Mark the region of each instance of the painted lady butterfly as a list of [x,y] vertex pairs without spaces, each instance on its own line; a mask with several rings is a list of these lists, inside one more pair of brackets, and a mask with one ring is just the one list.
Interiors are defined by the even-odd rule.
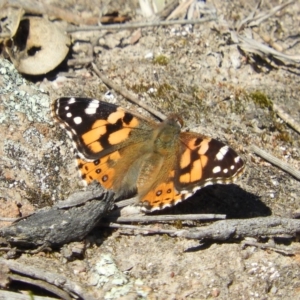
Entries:
[[244,170],[244,163],[234,150],[214,139],[192,132],[181,132],[182,120],[178,115],[173,114],[160,123],[144,118],[115,105],[94,99],[71,97],[73,98],[58,98],[53,105],[53,115],[67,131],[73,140],[78,151],[77,162],[78,168],[84,181],[88,184],[95,180],[108,189],[112,189],[116,194],[116,198],[123,198],[132,194],[136,194],[145,211],[152,211],[174,205],[189,197],[202,187],[212,184],[219,183],[224,184],[232,182]]

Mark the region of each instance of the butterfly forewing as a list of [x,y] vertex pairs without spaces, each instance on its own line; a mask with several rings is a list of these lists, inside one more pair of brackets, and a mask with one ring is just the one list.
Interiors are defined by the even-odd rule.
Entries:
[[67,131],[73,140],[80,156],[90,160],[97,159],[126,146],[133,142],[139,142],[143,140],[142,136],[138,131],[144,130],[146,135],[147,130],[152,131],[151,122],[141,118],[138,118],[129,112],[115,105],[94,99],[84,98],[60,98],[55,101],[53,105],[53,115]]

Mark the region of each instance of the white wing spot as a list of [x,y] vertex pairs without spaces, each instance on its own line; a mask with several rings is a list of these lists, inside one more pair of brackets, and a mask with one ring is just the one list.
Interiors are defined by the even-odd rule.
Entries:
[[69,110],[69,106],[65,106],[65,110]]
[[223,172],[223,173],[227,174],[225,173],[228,173],[228,169],[224,169]]
[[90,114],[91,115],[96,113],[97,109],[99,106],[99,101],[95,100],[92,100],[89,104],[87,108],[85,109],[85,113],[88,114]]
[[71,116],[72,118],[72,115],[69,111],[66,115],[66,117],[70,118]]
[[86,114],[92,115],[96,113],[96,108],[86,108],[85,111]]
[[74,123],[78,125],[82,123],[82,118],[80,117],[76,117],[73,119]]
[[232,170],[234,170],[235,166],[233,165],[231,165],[230,168]]
[[220,149],[216,156],[217,160],[222,160],[227,152],[228,152],[229,148],[228,146],[224,146],[221,148]]
[[69,99],[68,104],[72,104],[76,102],[75,98],[73,97]]
[[238,156],[234,158],[235,163],[238,163],[240,161],[240,157]]
[[215,166],[217,167],[214,167],[212,171],[213,173],[217,173],[221,171],[221,167],[219,166]]

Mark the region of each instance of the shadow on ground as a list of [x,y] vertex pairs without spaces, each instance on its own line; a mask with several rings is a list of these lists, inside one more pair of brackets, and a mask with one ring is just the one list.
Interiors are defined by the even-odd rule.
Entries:
[[206,187],[198,191],[194,196],[171,208],[167,208],[161,211],[152,214],[226,214],[227,219],[232,219],[249,218],[267,216],[271,215],[271,209],[262,202],[259,197],[242,189],[238,186],[233,184],[228,185],[215,185]]

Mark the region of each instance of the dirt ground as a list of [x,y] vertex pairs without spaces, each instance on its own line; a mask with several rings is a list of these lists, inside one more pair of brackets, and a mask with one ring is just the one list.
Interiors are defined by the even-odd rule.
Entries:
[[[254,144],[300,170],[300,139],[298,134],[281,120],[272,110],[272,103],[280,106],[296,121],[300,121],[300,65],[285,64],[243,52],[231,39],[230,31],[253,11],[257,1],[227,1],[213,0],[206,4],[216,9],[217,20],[194,25],[176,25],[135,30],[78,32],[72,34],[74,58],[84,57],[92,42],[96,65],[108,78],[139,96],[141,100],[165,114],[176,111],[183,117],[186,128],[223,141],[237,151],[246,161],[246,171],[235,185],[206,187],[191,198],[173,208],[160,212],[167,214],[192,213],[213,213],[226,214],[229,219],[273,216],[290,217],[299,210],[300,199],[299,195],[300,183],[296,179],[252,153],[249,147]],[[284,246],[294,251],[294,257],[251,246],[245,247],[238,241],[207,243],[162,235],[149,235],[129,230],[96,228],[80,245],[86,245],[85,253],[79,257],[66,255],[79,243],[72,243],[55,252],[21,256],[16,260],[60,273],[85,287],[95,299],[300,299],[300,244],[294,241]],[[114,91],[107,88],[88,66],[80,65],[69,70],[68,77],[64,68],[46,77],[33,78],[19,74],[10,62],[0,56],[0,205],[1,217],[19,217],[20,210],[23,216],[39,208],[51,205],[83,186],[76,172],[72,144],[66,133],[53,122],[50,112],[51,102],[58,97],[67,96],[93,97],[113,102],[126,108],[150,116],[147,112],[134,105]],[[252,29],[253,38],[262,42],[261,36],[268,37],[284,54],[299,55],[300,4],[296,1]],[[121,1],[118,8],[106,0],[105,9],[128,14],[136,21],[143,21],[135,1]],[[74,12],[98,14],[101,6],[97,1],[81,1],[74,7],[71,0],[65,6],[70,5]],[[282,2],[273,0],[262,3],[259,12],[267,12]],[[140,34],[140,38],[133,44],[132,37]],[[189,221],[182,226],[200,225]],[[104,96],[109,90],[114,97]],[[245,29],[240,35],[250,34]],[[151,224],[160,228],[162,224]]]

